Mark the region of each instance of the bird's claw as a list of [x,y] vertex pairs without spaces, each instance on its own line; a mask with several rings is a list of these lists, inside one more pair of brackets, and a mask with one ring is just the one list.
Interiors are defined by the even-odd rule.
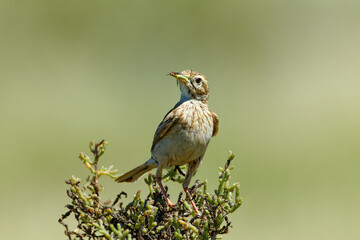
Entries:
[[169,198],[166,199],[168,205],[170,208],[174,208],[177,204],[176,203],[174,204],[171,202]]

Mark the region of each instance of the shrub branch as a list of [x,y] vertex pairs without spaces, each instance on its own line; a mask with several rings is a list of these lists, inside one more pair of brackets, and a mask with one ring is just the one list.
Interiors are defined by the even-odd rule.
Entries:
[[[65,234],[69,240],[76,239],[95,239],[100,240],[107,239],[111,240],[120,239],[216,239],[229,232],[231,225],[228,216],[240,207],[241,202],[239,183],[230,184],[231,163],[234,158],[234,154],[230,152],[224,168],[219,168],[219,184],[214,193],[210,194],[207,187],[207,179],[202,182],[197,181],[189,190],[196,205],[201,213],[200,217],[196,215],[186,195],[183,199],[183,192],[180,193],[175,207],[169,208],[153,176],[149,174],[144,180],[149,189],[146,198],[142,199],[139,190],[135,195],[130,203],[126,204],[120,200],[128,195],[123,191],[116,196],[115,200],[102,201],[100,196],[103,188],[99,180],[103,175],[114,179],[118,177],[117,172],[112,166],[98,168],[98,162],[105,151],[108,143],[104,139],[98,143],[91,141],[89,146],[93,156],[93,160],[83,152],[79,157],[90,173],[83,185],[80,178],[74,177],[64,182],[70,186],[66,193],[72,202],[66,205],[67,210],[58,221],[65,227]],[[163,177],[163,182],[172,181],[181,183],[184,179],[183,172],[185,166],[176,167],[170,170]],[[70,219],[70,215],[74,217],[76,225],[72,231],[66,221]]]

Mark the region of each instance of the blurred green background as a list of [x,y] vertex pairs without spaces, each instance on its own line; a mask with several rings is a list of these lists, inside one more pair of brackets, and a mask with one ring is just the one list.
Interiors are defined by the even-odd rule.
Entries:
[[[236,154],[233,181],[239,181],[244,202],[240,209],[231,217],[233,224],[232,232],[223,239],[359,239],[360,233],[360,78],[360,2],[335,0],[325,1],[224,1],[192,0],[176,1],[160,0],[148,1],[102,0],[1,1],[0,6],[0,141],[1,163],[0,186],[0,230],[2,239],[65,239],[63,227],[57,222],[69,200],[66,196],[64,180],[74,175],[85,178],[88,173],[77,157],[80,151],[87,151],[90,139],[100,140],[104,138],[110,143],[102,161],[104,165],[114,165],[123,172],[149,159],[153,133],[164,115],[179,99],[179,91],[174,80],[165,75],[174,70],[194,69],[206,74],[210,84],[210,107],[220,117],[220,133],[212,141],[195,179],[208,178],[211,186],[217,186],[217,166],[223,166],[229,149]],[[144,187],[142,181],[134,184],[117,184],[105,178],[104,196],[113,199],[122,189],[131,195]],[[182,187],[176,184],[170,184],[172,199],[176,198]]]

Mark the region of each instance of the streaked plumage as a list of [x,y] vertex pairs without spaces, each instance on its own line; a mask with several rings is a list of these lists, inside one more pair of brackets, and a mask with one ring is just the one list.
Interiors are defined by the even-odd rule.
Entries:
[[[198,167],[204,155],[211,138],[217,134],[219,121],[217,115],[209,110],[207,103],[209,95],[209,91],[207,79],[201,73],[194,71],[186,70],[180,73],[172,72],[170,75],[177,78],[180,82],[181,97],[179,102],[167,113],[158,127],[155,133],[151,149],[151,158],[143,164],[116,179],[117,182],[131,182],[135,181],[144,174],[154,168],[157,168],[155,177],[164,193],[166,199],[171,206],[171,203],[163,189],[161,182],[162,170],[166,167],[188,164],[188,170],[183,185],[184,191],[188,194],[187,188],[194,173]],[[196,212],[199,213],[193,202],[191,201]]]

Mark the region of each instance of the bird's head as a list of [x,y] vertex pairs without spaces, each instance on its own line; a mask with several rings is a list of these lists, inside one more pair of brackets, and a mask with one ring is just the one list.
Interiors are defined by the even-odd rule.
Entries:
[[205,76],[198,72],[191,70],[185,70],[181,72],[172,72],[168,75],[175,77],[180,83],[181,97],[181,99],[185,100],[194,99],[207,103],[209,95],[209,91],[208,82]]

